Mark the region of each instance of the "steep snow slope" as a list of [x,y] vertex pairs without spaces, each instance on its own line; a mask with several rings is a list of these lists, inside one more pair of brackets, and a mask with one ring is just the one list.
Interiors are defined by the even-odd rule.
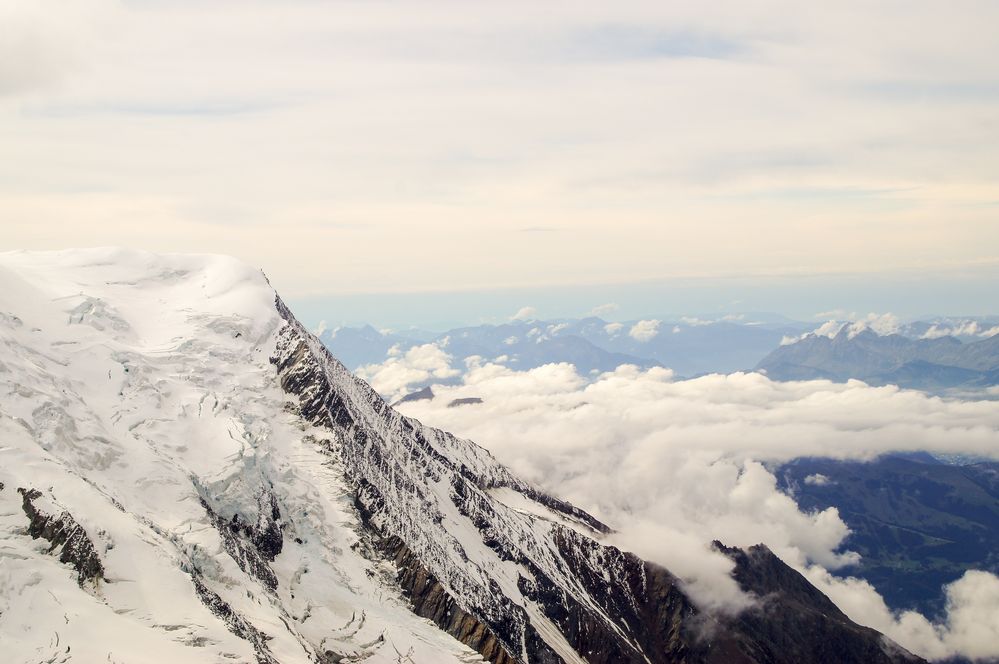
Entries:
[[399,415],[328,353],[291,315],[260,273],[225,257],[161,256],[116,250],[87,251],[0,255],[0,636],[11,661],[82,661],[435,662],[480,661],[479,652],[492,662],[772,662],[815,661],[893,662],[913,659],[871,630],[858,627],[807,591],[807,583],[764,549],[751,556],[730,549],[747,591],[768,597],[761,610],[733,619],[698,612],[669,572],[597,541],[607,528],[588,515],[522,483],[478,446]]
[[[288,410],[269,358],[281,320],[274,306],[274,294],[261,273],[227,258],[166,256],[107,250],[0,256],[0,536],[0,626],[6,661],[57,661],[69,656],[84,662],[119,662],[317,661],[316,653],[373,653],[369,661],[397,662],[397,651],[423,661],[480,661],[478,655],[412,613],[394,583],[394,570],[367,553],[349,486],[310,440],[299,417]],[[29,537],[19,487],[41,491],[37,506],[53,516],[67,511],[86,531],[103,563],[104,579],[77,581],[77,574],[46,553],[50,543]],[[277,531],[279,553],[267,561],[268,550],[232,528],[234,518],[251,532]],[[232,613],[229,623],[250,640],[235,635],[218,616]],[[269,640],[253,639],[252,629],[266,634]]]

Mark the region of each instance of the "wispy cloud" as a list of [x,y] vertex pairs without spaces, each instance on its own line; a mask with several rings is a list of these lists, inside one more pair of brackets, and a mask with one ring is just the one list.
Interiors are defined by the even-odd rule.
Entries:
[[634,59],[687,58],[728,59],[749,52],[750,45],[729,35],[686,29],[663,29],[645,25],[608,24],[575,31],[570,35],[564,52],[575,59],[626,60]]

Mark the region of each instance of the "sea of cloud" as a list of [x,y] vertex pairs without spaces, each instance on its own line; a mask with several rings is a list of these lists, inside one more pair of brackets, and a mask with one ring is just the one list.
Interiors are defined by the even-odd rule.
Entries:
[[[754,372],[676,380],[669,369],[640,370],[628,365],[598,376],[582,376],[570,364],[553,364],[522,372],[497,363],[471,357],[462,369],[453,368],[444,349],[428,344],[361,370],[380,392],[396,397],[421,377],[450,376],[449,384],[434,385],[434,400],[405,403],[403,412],[481,443],[521,476],[594,513],[617,529],[613,543],[663,564],[683,579],[689,591],[703,606],[722,611],[738,611],[752,603],[729,576],[732,563],[709,548],[712,539],[743,547],[763,542],[825,592],[853,619],[882,631],[912,651],[931,658],[999,656],[999,577],[973,570],[946,588],[947,616],[936,624],[915,612],[893,612],[871,585],[849,575],[859,556],[843,546],[849,530],[835,509],[812,513],[800,510],[793,497],[779,491],[772,466],[803,455],[866,460],[891,451],[922,450],[945,454],[972,454],[999,458],[999,412],[994,401],[948,400],[894,387],[872,387],[860,382],[774,382]],[[483,403],[455,408],[447,405],[458,397],[480,397]]]

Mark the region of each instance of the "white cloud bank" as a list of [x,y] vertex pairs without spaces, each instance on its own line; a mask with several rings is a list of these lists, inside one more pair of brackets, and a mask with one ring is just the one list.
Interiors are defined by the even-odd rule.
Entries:
[[[566,363],[520,372],[495,364],[472,363],[462,385],[435,387],[438,399],[405,404],[404,412],[479,442],[520,475],[590,511],[620,530],[612,542],[669,566],[702,604],[716,608],[740,608],[747,602],[729,576],[730,562],[707,548],[713,538],[738,547],[764,542],[785,561],[803,572],[855,620],[881,630],[911,650],[935,659],[958,653],[973,657],[999,656],[999,578],[974,571],[947,587],[948,609],[946,621],[935,625],[916,613],[893,614],[867,582],[830,575],[829,570],[847,571],[858,555],[840,548],[849,531],[835,509],[814,513],[802,512],[792,498],[778,491],[775,477],[764,464],[807,455],[864,459],[889,451],[915,450],[999,456],[999,411],[993,402],[949,401],[893,387],[870,387],[857,381],[840,384],[823,381],[779,383],[758,374],[713,375],[675,382],[671,370],[656,368],[644,371],[626,365],[589,382]],[[477,395],[484,403],[459,409],[445,408],[452,398]]]

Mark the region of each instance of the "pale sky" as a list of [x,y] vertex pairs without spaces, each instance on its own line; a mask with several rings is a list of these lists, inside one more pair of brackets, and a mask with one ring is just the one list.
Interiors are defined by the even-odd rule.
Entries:
[[990,280],[999,265],[999,6],[996,2],[653,2],[427,2],[0,0],[0,248],[55,248],[112,244],[146,249],[230,253],[264,268],[280,291],[291,298],[378,292],[502,289],[682,279],[797,279],[822,275],[964,274]]

